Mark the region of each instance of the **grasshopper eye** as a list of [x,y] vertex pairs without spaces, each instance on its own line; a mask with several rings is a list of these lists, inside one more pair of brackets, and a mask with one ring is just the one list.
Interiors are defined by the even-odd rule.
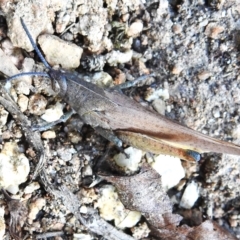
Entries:
[[64,74],[59,74],[59,72],[52,69],[52,70],[49,71],[49,73],[51,80],[52,88],[56,93],[62,95],[60,96],[64,96],[66,94],[67,90],[67,82],[66,78]]
[[57,93],[60,91],[60,87],[57,80],[56,79],[52,79],[51,83],[53,91]]

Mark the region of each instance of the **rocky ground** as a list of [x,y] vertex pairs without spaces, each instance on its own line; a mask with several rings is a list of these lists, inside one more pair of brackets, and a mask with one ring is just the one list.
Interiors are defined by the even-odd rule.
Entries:
[[[31,126],[59,120],[63,114],[70,111],[70,107],[56,95],[49,78],[25,76],[7,83],[3,81],[0,100],[0,129],[1,133],[0,174],[0,185],[4,189],[0,201],[0,239],[101,239],[146,239],[240,239],[239,185],[240,179],[240,157],[213,153],[203,154],[199,163],[191,163],[163,156],[156,156],[124,145],[126,156],[110,144],[89,126],[84,124],[76,115],[66,122],[60,123],[48,130],[32,132]],[[145,1],[136,0],[128,1],[79,1],[69,0],[39,1],[38,0],[0,1],[0,34],[1,46],[0,51],[2,79],[23,72],[38,71],[47,71],[34,51],[20,23],[20,17],[23,19],[33,38],[37,42],[50,65],[70,71],[75,70],[80,78],[104,87],[132,81],[142,75],[155,74],[147,78],[137,86],[127,89],[124,93],[144,106],[152,109],[195,130],[216,138],[240,144],[239,106],[240,102],[239,76],[240,56],[240,5],[239,1],[209,0],[178,1],[173,0]],[[44,170],[39,174],[37,163],[43,164]],[[115,174],[128,177],[109,177]],[[147,163],[153,167],[157,172],[148,167]]]

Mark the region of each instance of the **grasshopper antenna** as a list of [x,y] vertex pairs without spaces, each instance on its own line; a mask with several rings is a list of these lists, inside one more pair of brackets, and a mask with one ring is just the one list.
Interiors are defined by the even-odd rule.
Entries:
[[48,77],[49,79],[49,75],[45,72],[27,72],[23,73],[20,73],[12,76],[8,78],[7,77],[7,81],[11,81],[11,80],[24,76],[37,76]]
[[[45,58],[43,56],[33,39],[29,31],[22,18],[20,18],[21,23],[23,28],[27,35],[34,49],[37,53],[39,57],[45,66],[46,68],[51,69],[51,67],[47,62]],[[24,76],[37,76],[48,77],[49,79],[49,75],[45,72],[26,72],[24,73],[20,73],[12,76],[6,79],[8,81],[10,81],[17,78]]]
[[29,31],[22,18],[20,18],[21,23],[23,28],[27,35],[31,43],[31,44],[39,57],[44,65],[49,69],[51,69],[51,67],[47,62],[45,58],[43,56],[41,52],[34,41]]

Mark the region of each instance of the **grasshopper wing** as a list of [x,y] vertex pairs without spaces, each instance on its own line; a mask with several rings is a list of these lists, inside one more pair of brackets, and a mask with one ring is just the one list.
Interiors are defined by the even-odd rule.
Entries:
[[132,132],[142,134],[150,137],[165,143],[174,147],[196,151],[201,153],[204,152],[214,152],[232,154],[236,155],[240,155],[240,146],[232,143],[219,140],[208,136],[168,119],[161,115],[143,107],[141,105],[119,93],[115,92],[109,92],[105,91],[106,95],[112,102],[117,103],[117,107],[111,111],[105,112],[105,117],[109,118],[109,123],[112,130],[118,130]]

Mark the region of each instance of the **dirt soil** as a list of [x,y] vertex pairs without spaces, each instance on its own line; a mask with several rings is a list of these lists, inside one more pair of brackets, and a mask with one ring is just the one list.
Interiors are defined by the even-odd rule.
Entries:
[[[76,71],[82,79],[106,87],[132,81],[142,75],[155,73],[138,86],[124,90],[124,94],[137,101],[144,106],[164,114],[168,118],[215,138],[240,144],[240,2],[232,0],[163,0],[143,1],[139,0],[105,1],[56,0],[52,1],[34,0],[4,1],[0,2],[0,35],[1,47],[0,51],[2,79],[23,72],[42,72],[46,70],[27,38],[19,20],[21,16],[34,39],[40,47],[50,65],[70,71]],[[135,170],[118,166],[113,160],[119,150],[102,137],[94,129],[83,123],[75,114],[69,121],[60,123],[48,130],[41,131],[41,137],[38,150],[29,140],[35,133],[25,132],[25,127],[57,120],[72,108],[56,95],[48,78],[24,76],[7,84],[7,91],[12,97],[13,101],[27,118],[23,120],[17,113],[8,109],[1,99],[0,112],[1,149],[0,158],[0,184],[4,190],[0,200],[0,234],[3,239],[102,239],[130,239],[181,239],[176,237],[156,237],[148,223],[146,214],[131,213],[132,219],[123,224],[123,219],[130,215],[128,206],[123,207],[116,190],[108,181],[99,178],[98,173],[105,175],[130,175],[138,172],[142,164],[155,157],[151,154],[139,153],[142,157]],[[180,225],[186,224],[189,229],[200,225],[208,220],[213,220],[233,235],[231,239],[240,239],[240,156],[211,153],[203,154],[199,163],[181,162],[186,174],[178,185],[168,190],[174,212],[183,216]],[[185,188],[192,182],[198,183],[198,199],[188,210],[179,206]],[[44,158],[44,174],[35,177],[37,163]],[[92,215],[92,225],[81,215],[90,214],[88,208],[95,211]],[[106,228],[109,232],[104,234],[100,224],[109,224]],[[110,162],[107,169],[101,162]],[[110,236],[116,230],[115,238]],[[4,161],[10,161],[6,167]],[[108,226],[113,226],[111,232]]]

